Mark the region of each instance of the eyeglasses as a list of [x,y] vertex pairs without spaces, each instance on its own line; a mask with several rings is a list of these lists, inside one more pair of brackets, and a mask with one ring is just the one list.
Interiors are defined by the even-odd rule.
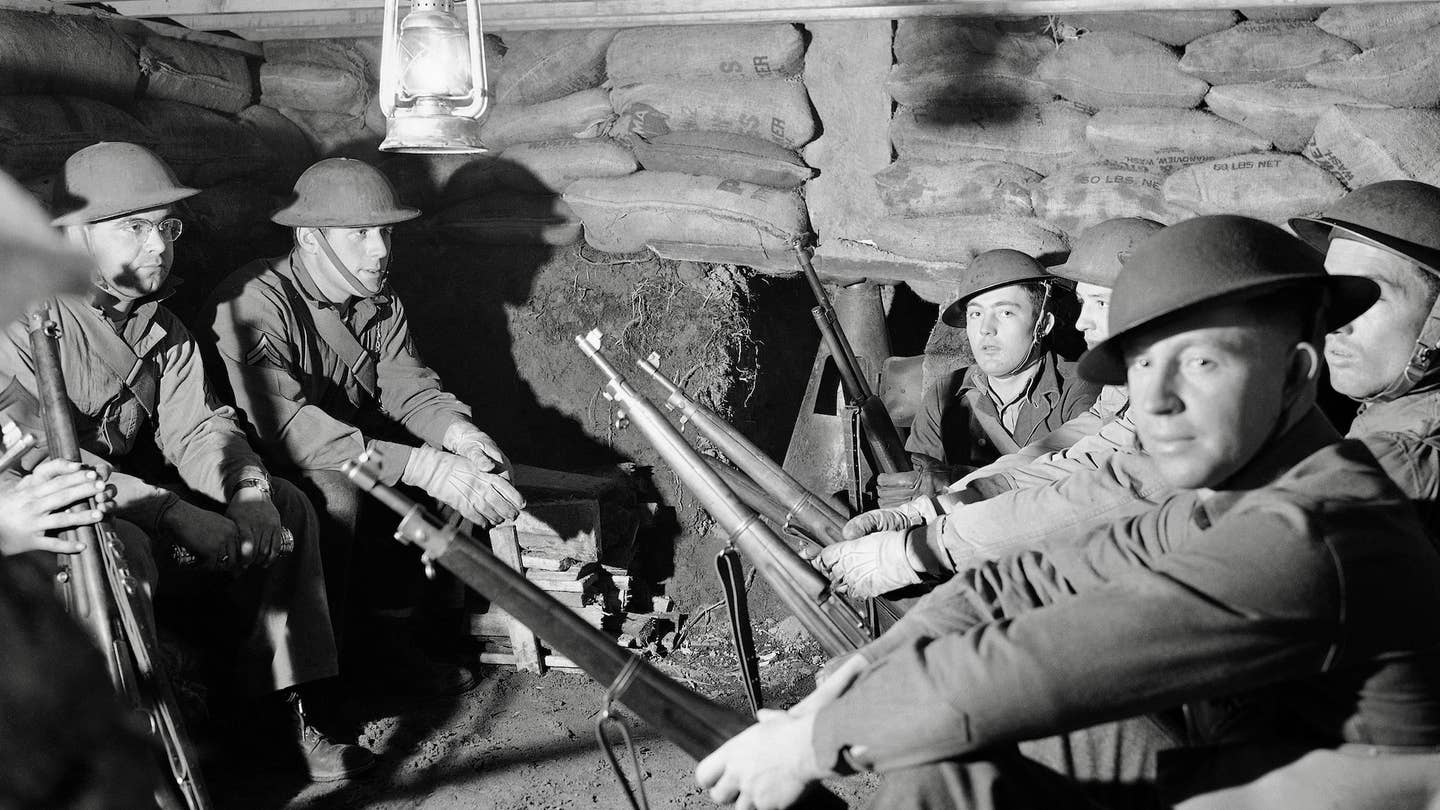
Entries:
[[156,223],[140,218],[134,218],[118,222],[117,230],[128,235],[139,245],[149,240],[152,231],[157,230],[165,241],[172,243],[178,239],[183,231],[183,224],[181,220],[174,218],[168,218]]

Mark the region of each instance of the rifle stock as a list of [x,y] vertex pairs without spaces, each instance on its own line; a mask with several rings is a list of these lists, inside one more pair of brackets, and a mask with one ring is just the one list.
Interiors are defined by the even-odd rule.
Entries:
[[[395,537],[421,547],[427,560],[440,565],[543,638],[548,646],[568,658],[602,685],[612,685],[629,669],[626,683],[614,697],[698,761],[750,725],[753,721],[679,684],[636,655],[619,647],[614,640],[589,624],[501,560],[472,537],[452,527],[439,525],[418,503],[379,481],[363,455],[360,460],[345,462],[343,471],[356,485],[402,516]],[[837,797],[820,787],[808,794],[799,806],[810,808],[844,807]]]
[[611,397],[623,406],[629,418],[644,434],[681,481],[693,493],[789,609],[832,657],[852,652],[870,640],[864,621],[851,607],[830,590],[830,583],[775,535],[706,465],[701,457],[649,400],[634,390],[604,356],[597,343],[578,335],[575,342],[608,378],[606,388]]

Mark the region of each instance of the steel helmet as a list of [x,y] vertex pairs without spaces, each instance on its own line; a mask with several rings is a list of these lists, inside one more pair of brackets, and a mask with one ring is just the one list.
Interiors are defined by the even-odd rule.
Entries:
[[8,322],[20,316],[24,305],[58,294],[78,293],[89,287],[92,264],[90,257],[66,242],[49,224],[49,217],[32,195],[7,175],[0,171],[0,209],[9,212],[0,221],[0,319]]
[[272,214],[272,222],[289,227],[330,227],[353,228],[395,224],[413,219],[421,215],[419,210],[401,204],[391,183],[379,170],[362,161],[349,158],[328,158],[313,164],[297,180],[294,188],[296,200]]
[[1113,288],[1122,264],[1128,257],[1138,243],[1165,226],[1153,220],[1136,217],[1126,217],[1106,220],[1083,231],[1078,237],[1066,263],[1049,269],[1052,274],[1072,281]]
[[960,289],[960,295],[942,312],[942,321],[949,326],[960,328],[965,326],[965,309],[968,301],[976,296],[994,289],[1021,283],[1051,281],[1055,280],[1037,260],[1019,251],[1011,249],[995,249],[979,254],[967,267],[967,281]]
[[1110,305],[1110,337],[1084,354],[1078,363],[1081,376],[1095,383],[1121,385],[1126,383],[1124,344],[1137,333],[1162,324],[1172,317],[1205,304],[1237,302],[1287,288],[1302,287],[1328,288],[1332,294],[1325,314],[1328,330],[1348,322],[1373,304],[1380,291],[1371,279],[1326,274],[1320,255],[1303,242],[1270,223],[1241,216],[1219,215],[1194,218],[1156,232],[1138,245],[1116,279]]
[[199,190],[181,185],[172,169],[153,152],[137,144],[122,142],[100,142],[79,150],[67,159],[54,191],[53,208],[57,214],[51,224],[59,226],[94,223],[137,212],[163,207],[198,194]]

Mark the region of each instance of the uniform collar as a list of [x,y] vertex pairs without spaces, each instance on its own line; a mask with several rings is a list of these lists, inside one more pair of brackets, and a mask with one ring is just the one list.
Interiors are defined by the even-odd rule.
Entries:
[[1316,405],[1312,408],[1287,431],[1271,439],[1242,470],[1233,476],[1225,490],[1200,490],[1202,506],[1197,513],[1197,522],[1204,528],[1218,520],[1249,492],[1269,485],[1289,471],[1293,467],[1319,450],[1343,438]]
[[[1050,350],[1042,354],[1036,370],[1023,396],[1031,406],[1037,406],[1042,399],[1051,404],[1060,397],[1061,383],[1055,354]],[[977,365],[972,365],[967,369],[956,396],[963,396],[969,391],[973,390],[990,397],[990,388],[987,374]]]
[[298,254],[293,251],[285,258],[291,269],[291,274],[306,299],[317,308],[338,310],[342,315],[348,315],[357,308],[363,308],[367,301],[370,306],[377,309],[390,303],[391,293],[388,283],[378,294],[367,297],[352,296],[342,303],[338,304],[329,300],[321,292],[310,271]]
[[135,305],[129,311],[123,311],[117,307],[121,299],[110,292],[101,288],[92,286],[88,302],[89,308],[120,331],[133,321],[143,324],[152,321],[160,303],[173,295],[176,289],[183,283],[183,279],[170,275],[156,292],[138,299]]

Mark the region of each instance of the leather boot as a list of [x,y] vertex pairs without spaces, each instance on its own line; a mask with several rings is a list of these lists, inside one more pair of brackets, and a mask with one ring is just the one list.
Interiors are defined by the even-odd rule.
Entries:
[[296,751],[304,763],[311,782],[327,782],[347,779],[369,770],[374,764],[374,755],[368,750],[360,746],[332,741],[312,725],[299,694],[292,690],[286,694],[288,720]]

